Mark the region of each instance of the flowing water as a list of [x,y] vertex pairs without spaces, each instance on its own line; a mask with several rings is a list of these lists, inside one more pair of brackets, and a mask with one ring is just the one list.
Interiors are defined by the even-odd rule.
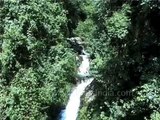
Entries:
[[60,120],[76,120],[76,118],[77,118],[80,105],[80,98],[83,94],[85,92],[85,88],[93,81],[93,78],[89,78],[90,74],[89,76],[89,57],[88,52],[87,54],[83,49],[82,53],[84,54],[79,56],[82,57],[82,62],[78,70],[78,76],[80,76],[80,78],[79,78],[81,82],[81,83],[77,85],[75,89],[73,90],[71,94],[67,105],[65,110],[61,111],[61,116]]

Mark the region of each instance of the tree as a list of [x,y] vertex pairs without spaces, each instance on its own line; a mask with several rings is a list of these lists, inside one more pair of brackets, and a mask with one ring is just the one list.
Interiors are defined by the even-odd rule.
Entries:
[[[92,19],[96,25],[96,32],[99,39],[93,42],[89,42],[92,46],[92,50],[97,51],[96,58],[93,62],[93,66],[94,70],[98,70],[98,72],[94,72],[95,80],[93,85],[94,91],[95,96],[96,94],[95,100],[88,105],[88,110],[85,105],[85,109],[89,111],[88,113],[91,118],[100,119],[114,119],[149,119],[151,114],[155,114],[159,109],[159,89],[158,91],[159,83],[159,54],[159,30],[159,25],[157,21],[159,18],[159,6],[157,2],[149,1],[123,1],[119,0],[114,2],[110,1],[99,1],[97,5],[97,12]],[[96,49],[103,45],[106,47],[101,47],[100,51],[96,50]],[[95,45],[100,42],[99,46],[93,47]],[[93,18],[98,18],[98,21]],[[100,114],[100,117],[96,117]],[[155,20],[155,15],[157,20]],[[93,39],[98,37],[94,37]]]
[[2,10],[0,14],[2,17],[2,23],[1,21],[0,26],[3,30],[0,37],[1,51],[0,65],[1,69],[0,96],[0,107],[2,111],[0,113],[1,118],[13,120],[21,120],[25,119],[32,120],[46,119],[48,116],[48,119],[55,119],[58,115],[57,111],[66,104],[71,87],[75,81],[74,82],[76,68],[75,55],[69,47],[68,43],[65,41],[67,25],[67,21],[66,12],[63,7],[62,3],[56,3],[51,0],[15,0],[4,1]]

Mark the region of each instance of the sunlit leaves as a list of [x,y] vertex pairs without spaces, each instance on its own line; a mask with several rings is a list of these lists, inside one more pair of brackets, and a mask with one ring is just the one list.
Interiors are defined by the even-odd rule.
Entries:
[[128,34],[128,28],[130,24],[130,18],[126,16],[126,12],[129,12],[129,8],[130,10],[129,6],[125,5],[123,6],[124,8],[122,10],[114,13],[113,16],[108,19],[106,19],[106,25],[108,32],[108,34],[111,38],[122,39]]

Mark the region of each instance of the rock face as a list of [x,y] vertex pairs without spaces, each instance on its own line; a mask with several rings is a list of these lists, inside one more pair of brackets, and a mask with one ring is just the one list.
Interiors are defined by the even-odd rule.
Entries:
[[67,39],[70,44],[72,49],[73,48],[78,54],[82,54],[83,46],[84,43],[80,37],[70,37],[72,38],[67,38]]

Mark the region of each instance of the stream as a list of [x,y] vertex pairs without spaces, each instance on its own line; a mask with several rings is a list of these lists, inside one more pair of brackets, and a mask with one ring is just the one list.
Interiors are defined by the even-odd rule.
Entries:
[[92,82],[94,78],[91,77],[89,73],[90,63],[89,58],[89,54],[83,50],[82,51],[81,55],[78,56],[82,58],[82,61],[78,69],[78,79],[80,82],[73,90],[71,94],[70,95],[69,100],[65,109],[66,110],[62,110],[60,116],[61,116],[60,120],[76,120],[77,118],[81,101],[80,99],[83,94],[84,94],[86,86],[87,87]]

